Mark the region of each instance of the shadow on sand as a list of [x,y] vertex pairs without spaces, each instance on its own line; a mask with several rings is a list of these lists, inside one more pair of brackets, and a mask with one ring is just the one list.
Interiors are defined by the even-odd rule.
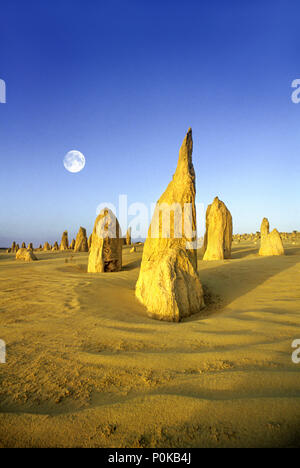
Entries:
[[135,268],[139,268],[141,263],[141,259],[139,259],[128,263],[127,264],[122,266],[122,270],[127,271],[129,271],[135,269]]
[[198,272],[205,291],[209,291],[207,308],[185,320],[199,320],[220,311],[235,300],[261,285],[270,278],[295,265],[300,262],[300,248],[286,249],[286,255],[282,256],[264,257],[254,256],[246,260],[233,259],[229,260],[212,262],[204,262],[200,260],[198,264]]

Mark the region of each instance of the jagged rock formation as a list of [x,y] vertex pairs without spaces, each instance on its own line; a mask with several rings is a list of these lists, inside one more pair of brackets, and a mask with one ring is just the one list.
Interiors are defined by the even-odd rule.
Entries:
[[70,245],[70,249],[73,250],[74,250],[76,241],[74,240],[76,239],[73,239]]
[[16,254],[16,259],[28,262],[35,261],[37,260],[36,256],[33,254],[32,250],[24,248],[22,248],[18,250]]
[[[234,243],[238,243],[242,241],[250,241],[254,243],[256,245],[261,238],[261,234],[258,230],[254,235],[254,233],[248,234],[235,234],[233,237]],[[300,232],[294,231],[289,233],[287,232],[279,232],[282,241],[289,242],[291,242],[293,245],[299,242],[300,242]]]
[[29,243],[27,248],[28,250],[32,250],[33,252],[33,243]]
[[49,251],[51,248],[48,242],[45,242],[43,249],[45,251]]
[[127,230],[126,237],[126,245],[131,245],[131,228],[130,226]]
[[21,248],[26,248],[26,245],[24,241],[21,246]]
[[60,250],[68,250],[69,248],[68,235],[68,231],[64,231],[62,237],[60,246]]
[[110,209],[104,208],[96,219],[92,235],[92,241],[89,255],[88,266],[88,272],[94,273],[99,272],[109,272],[120,271],[122,267],[122,244],[120,227],[117,219]]
[[88,246],[88,242],[87,238],[86,229],[82,227],[80,227],[77,235],[75,244],[74,248],[74,252],[79,252],[77,251],[84,252],[88,252],[89,250]]
[[11,252],[14,252],[15,254],[16,250],[16,243],[14,240],[11,247]]
[[60,249],[59,248],[57,241],[56,240],[52,248],[52,251],[56,251]]
[[275,256],[284,255],[284,250],[282,240],[278,231],[275,229],[269,234],[269,222],[267,218],[264,218],[261,225],[261,244],[259,252],[259,256]]
[[206,231],[204,239],[204,246],[203,251],[205,251],[203,260],[219,260],[231,258],[232,234],[232,217],[225,204],[216,197],[211,205],[208,206],[206,214]]
[[144,247],[140,272],[136,287],[136,296],[146,307],[150,316],[157,319],[178,322],[183,318],[198,312],[204,307],[203,290],[197,272],[197,256],[196,245],[197,241],[195,197],[195,174],[192,159],[193,144],[192,139],[192,130],[189,129],[181,145],[176,171],[166,190],[158,201],[155,209]]

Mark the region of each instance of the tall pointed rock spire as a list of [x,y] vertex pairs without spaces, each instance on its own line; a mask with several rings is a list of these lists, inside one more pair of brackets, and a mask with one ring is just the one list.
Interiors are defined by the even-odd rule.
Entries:
[[195,174],[192,160],[193,142],[191,129],[189,129],[180,148],[177,167],[172,180],[158,201],[153,216],[144,248],[140,273],[136,288],[136,296],[146,307],[150,316],[158,319],[172,321],[179,321],[183,318],[200,311],[204,307],[203,292],[197,271],[196,243],[197,239],[195,197]]

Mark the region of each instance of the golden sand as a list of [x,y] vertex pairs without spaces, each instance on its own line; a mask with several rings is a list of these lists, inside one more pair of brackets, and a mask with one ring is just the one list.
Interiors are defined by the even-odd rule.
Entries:
[[72,447],[169,447],[300,446],[300,366],[291,362],[292,341],[300,336],[300,245],[285,244],[286,255],[281,257],[258,257],[258,246],[252,243],[243,242],[233,247],[232,259],[213,262],[198,261],[198,270],[210,304],[207,309],[180,323],[159,322],[149,318],[144,307],[135,299],[135,289],[142,253],[142,245],[130,254],[130,246],[123,248],[123,270],[116,273],[86,274],[88,254],[68,252],[37,252],[38,262],[25,264],[15,261],[15,254],[0,253],[0,337],[7,343],[7,364],[0,364],[0,447]]

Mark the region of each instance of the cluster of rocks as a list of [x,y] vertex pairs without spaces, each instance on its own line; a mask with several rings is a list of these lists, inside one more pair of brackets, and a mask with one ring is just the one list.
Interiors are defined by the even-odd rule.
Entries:
[[256,232],[254,235],[254,233],[248,234],[237,234],[233,235],[233,242],[235,243],[239,243],[242,241],[256,242],[260,240],[261,236],[260,232]]
[[238,234],[233,236],[233,242],[237,244],[243,241],[248,242],[252,242],[256,244],[260,242],[259,256],[271,256],[284,255],[284,250],[283,246],[282,237],[279,232],[275,229],[269,234],[269,222],[267,218],[264,218],[261,225],[261,231],[254,234]]
[[278,231],[275,228],[270,234],[269,229],[269,222],[267,218],[264,218],[261,225],[261,244],[259,252],[259,256],[271,256],[284,255],[284,250],[282,240]]
[[[20,249],[19,244],[18,244],[14,241],[12,244],[12,246],[5,251],[8,253],[17,253]],[[21,247],[22,249],[34,250],[33,248],[33,244],[31,243],[30,242],[26,248],[26,246],[25,242],[22,242]]]
[[[292,233],[280,233],[275,229],[269,233],[269,222],[267,218],[263,219],[260,232],[233,235],[232,215],[223,201],[216,197],[206,210],[206,229],[203,241],[197,238],[196,213],[195,198],[196,194],[195,181],[195,173],[192,160],[193,147],[192,130],[189,129],[181,146],[176,170],[171,181],[157,202],[144,246],[140,271],[135,290],[136,297],[147,309],[149,315],[157,319],[177,322],[184,318],[200,311],[205,307],[204,294],[197,270],[197,250],[200,244],[204,261],[231,259],[232,243],[239,243],[245,241],[260,243],[259,256],[284,255],[283,241],[300,242],[300,233],[296,231]],[[122,245],[132,246],[131,227],[127,231],[126,236],[122,237],[120,226],[116,217],[110,209],[104,208],[97,217],[91,235],[87,237],[86,229],[81,226],[75,239],[69,244],[68,231],[63,231],[60,246],[56,241],[52,247],[48,242],[38,248],[44,251],[59,251],[89,252],[88,263],[88,273],[119,272],[122,268]],[[9,251],[17,253],[15,258],[26,261],[37,260],[33,252],[32,242],[27,247],[23,241],[21,249],[14,241]],[[169,217],[169,229],[166,235],[164,222],[166,213]],[[134,244],[129,252],[137,252]]]
[[[175,321],[199,311],[204,307],[204,300],[202,287],[197,272],[197,258],[193,249],[187,249],[187,240],[184,236],[176,240],[172,235],[167,238],[161,236],[161,227],[159,222],[158,238],[152,239],[150,231],[150,227],[144,248],[140,272],[136,287],[136,296],[147,308],[149,315],[164,320]],[[206,231],[201,248],[204,261],[231,259],[232,243],[244,240],[250,240],[256,243],[261,240],[259,255],[265,256],[284,255],[284,250],[280,233],[275,229],[270,233],[268,219],[264,219],[261,228],[261,232],[233,236],[233,226],[231,213],[223,202],[217,196],[212,204],[208,206],[206,213]],[[180,150],[178,165],[173,179],[166,190],[157,203],[157,207],[164,203],[171,205],[178,203],[182,205],[189,201],[193,206],[191,220],[193,230],[196,234],[195,201],[195,175],[192,163],[192,134],[190,129]],[[294,232],[293,238],[295,242],[298,237],[298,233]],[[174,227],[170,234],[175,233],[175,220]],[[196,245],[201,242],[198,238]]]
[[286,232],[280,233],[281,237],[284,241],[289,242],[293,244],[300,243],[300,232],[298,231],[293,231],[292,233],[288,233]]
[[21,249],[18,244],[14,241],[12,244],[11,248],[7,249],[6,253],[15,253],[16,255],[16,259],[18,260],[29,261],[33,261],[37,260],[37,259],[33,253],[33,244],[29,243],[27,249],[25,242],[21,243]]
[[66,231],[63,232],[61,241],[60,246],[56,240],[52,246],[49,242],[45,242],[43,246],[41,245],[37,248],[33,248],[33,243],[29,243],[27,248],[25,242],[21,243],[21,250],[18,244],[14,241],[11,247],[5,252],[10,253],[19,253],[16,256],[17,259],[22,259],[28,261],[36,260],[36,258],[30,257],[23,252],[28,251],[60,251],[73,250],[76,252],[89,252],[89,242],[91,245],[91,235],[88,243],[88,241],[85,228],[81,227],[80,228],[75,241],[74,238],[69,247],[68,232]]
[[[172,180],[158,201],[153,216],[144,248],[140,272],[136,287],[136,296],[147,308],[149,315],[158,319],[178,322],[183,318],[200,311],[205,305],[203,289],[197,271],[197,240],[195,194],[195,173],[192,161],[193,142],[191,129],[189,129],[180,148],[177,168]],[[118,220],[111,210],[105,207],[96,218],[90,242],[90,250],[88,262],[88,273],[97,273],[121,271],[122,266],[122,244],[131,245],[131,229],[127,229],[126,238],[122,237]],[[219,236],[222,253],[222,258],[230,256],[231,245],[228,240],[232,238],[232,220],[229,212],[223,203],[216,199],[210,208],[211,214],[208,214],[207,235],[207,246],[212,251],[214,240],[213,228],[215,224],[214,215],[215,209],[220,211],[220,218],[225,213],[224,223],[226,227],[221,227]],[[165,236],[163,230],[163,218],[160,214],[162,207],[167,207],[174,204],[179,208],[183,216],[179,217],[171,216],[170,235]],[[135,252],[137,247],[133,246],[129,252]],[[159,235],[152,236],[155,229]],[[185,211],[185,206],[189,206],[189,212]],[[177,236],[176,232],[182,232],[182,236]]]
[[[248,233],[242,234],[237,234],[233,235],[233,242],[238,243],[242,241],[249,241],[256,242],[260,240],[261,238],[261,232],[259,231],[254,234],[255,233],[246,234]],[[286,232],[279,232],[280,236],[283,241],[289,242],[291,243],[300,241],[300,232],[296,231],[294,231],[290,233]]]

